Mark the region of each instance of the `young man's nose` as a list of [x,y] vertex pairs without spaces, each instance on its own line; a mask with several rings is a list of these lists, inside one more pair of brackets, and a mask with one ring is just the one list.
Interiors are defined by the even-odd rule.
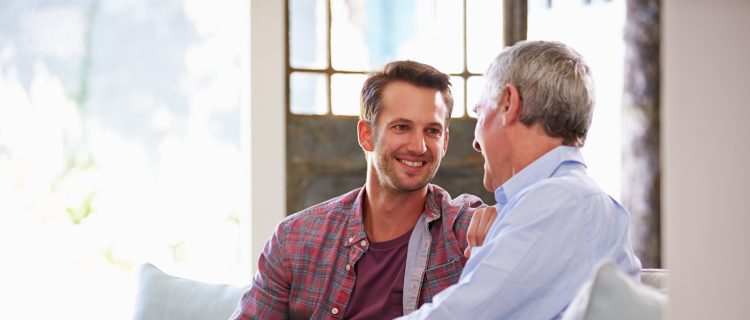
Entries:
[[477,140],[475,138],[473,141],[473,146],[474,150],[481,153],[481,147]]
[[422,154],[426,152],[427,151],[427,147],[425,141],[424,135],[423,134],[415,133],[411,138],[408,145],[407,146],[407,150],[413,153],[418,154]]

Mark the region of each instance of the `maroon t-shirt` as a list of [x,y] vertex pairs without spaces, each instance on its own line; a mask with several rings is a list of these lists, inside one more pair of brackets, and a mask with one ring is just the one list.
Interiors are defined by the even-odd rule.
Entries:
[[362,319],[392,319],[403,315],[403,289],[406,258],[411,231],[392,240],[377,243],[371,241],[368,249],[355,265],[356,282],[347,306],[344,318],[353,320]]

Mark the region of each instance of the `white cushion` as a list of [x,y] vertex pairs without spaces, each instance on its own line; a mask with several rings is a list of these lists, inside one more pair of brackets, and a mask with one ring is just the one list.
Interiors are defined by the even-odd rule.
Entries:
[[226,319],[230,317],[237,306],[245,288],[238,286],[219,284],[211,284],[177,277],[166,274],[151,264],[145,264],[140,267],[139,286],[134,315],[134,320],[160,319],[164,320],[173,319],[187,320],[212,319]]
[[568,320],[593,320],[597,319],[618,320],[632,319],[649,320],[662,319],[667,297],[655,289],[637,282],[618,269],[615,264],[609,262],[599,265],[594,279],[583,285],[561,319]]

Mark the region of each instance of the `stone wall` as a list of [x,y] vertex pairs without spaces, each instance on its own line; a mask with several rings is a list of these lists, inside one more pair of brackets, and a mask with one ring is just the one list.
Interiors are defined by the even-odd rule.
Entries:
[[[365,184],[366,164],[364,154],[357,142],[356,124],[359,118],[348,116],[311,116],[289,115],[287,121],[287,210],[289,214],[342,194]],[[472,146],[474,127],[477,120],[469,118],[451,119],[449,148],[433,183],[443,186],[454,197],[465,192],[481,197],[485,202],[494,203],[494,199],[491,193],[484,190],[482,185],[483,169],[483,160],[480,154],[473,150]]]

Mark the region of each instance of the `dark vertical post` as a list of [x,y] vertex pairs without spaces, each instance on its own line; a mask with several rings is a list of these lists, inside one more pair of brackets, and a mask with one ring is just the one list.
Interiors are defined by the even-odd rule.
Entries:
[[626,51],[623,109],[623,203],[631,213],[631,238],[637,254],[645,267],[661,267],[660,185],[660,40],[660,0],[627,0],[627,18],[625,31]]
[[504,42],[505,46],[511,46],[519,41],[526,40],[527,34],[527,0],[504,0],[504,18],[503,22],[504,26]]

